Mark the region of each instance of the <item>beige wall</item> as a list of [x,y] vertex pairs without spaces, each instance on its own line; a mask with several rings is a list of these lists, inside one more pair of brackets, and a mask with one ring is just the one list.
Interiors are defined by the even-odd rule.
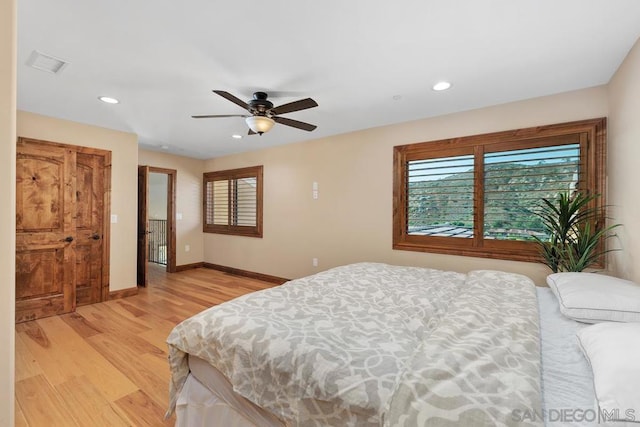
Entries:
[[14,385],[15,337],[14,333],[15,315],[15,184],[16,92],[16,0],[2,0],[0,4],[0,171],[0,194],[2,198],[0,205],[0,426],[12,426],[14,422]]
[[167,206],[168,202],[167,198],[168,184],[168,174],[151,172],[149,175],[148,206],[148,215],[149,219],[154,219],[167,220]]
[[82,124],[21,111],[17,113],[17,136],[27,137],[74,145],[104,149],[112,151],[112,178],[111,215],[117,215],[117,223],[111,223],[110,260],[110,291],[136,287],[137,204],[131,202],[137,200],[137,136],[133,134]]
[[[205,169],[210,171],[264,164],[264,239],[210,234],[204,236],[204,261],[289,278],[295,278],[338,265],[360,261],[376,261],[462,271],[474,269],[497,269],[523,273],[542,284],[547,271],[542,265],[526,263],[392,250],[392,150],[395,145],[606,116],[607,112],[607,92],[605,86],[412,122],[366,130],[308,142],[278,147],[208,160]],[[320,199],[312,200],[312,184],[318,182]],[[319,267],[312,267],[313,257],[319,258]]]
[[621,251],[612,253],[612,267],[614,274],[640,283],[640,187],[637,183],[640,179],[640,39],[632,49],[612,79],[609,85],[609,103],[610,115],[608,125],[609,156],[608,160],[609,188],[609,202],[613,205],[612,216],[614,221],[624,225],[617,230]]
[[[202,176],[204,169],[204,161],[190,158],[145,150],[140,149],[138,153],[138,161],[140,165],[144,165],[177,170],[176,213],[182,213],[182,220],[176,220],[176,266],[203,262],[202,209]],[[184,249],[187,244],[191,247],[189,253]]]

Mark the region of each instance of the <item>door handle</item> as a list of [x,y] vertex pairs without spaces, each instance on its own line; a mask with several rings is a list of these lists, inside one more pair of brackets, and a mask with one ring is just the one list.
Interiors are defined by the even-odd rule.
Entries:
[[71,236],[67,236],[67,237],[62,240],[69,243],[72,242],[73,242],[74,238]]
[[100,235],[98,233],[94,233],[93,235],[88,238],[95,240],[100,240]]

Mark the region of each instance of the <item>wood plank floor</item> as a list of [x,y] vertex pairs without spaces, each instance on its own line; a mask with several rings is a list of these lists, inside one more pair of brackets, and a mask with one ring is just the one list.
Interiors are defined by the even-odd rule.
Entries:
[[81,307],[75,313],[41,319],[16,325],[16,426],[38,427],[43,426],[173,426],[176,419],[163,420],[168,405],[169,372],[165,339],[177,323],[206,308],[244,294],[274,286],[273,284],[201,268],[168,275],[162,267],[151,264],[149,286],[132,297]]

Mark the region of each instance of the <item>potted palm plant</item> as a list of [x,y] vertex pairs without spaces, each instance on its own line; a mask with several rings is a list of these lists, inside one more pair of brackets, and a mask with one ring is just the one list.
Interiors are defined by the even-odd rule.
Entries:
[[603,223],[606,219],[602,208],[590,203],[600,196],[581,192],[565,193],[560,193],[554,198],[543,198],[538,208],[534,213],[542,222],[545,233],[548,237],[544,238],[533,236],[540,248],[543,263],[547,265],[554,273],[561,272],[579,272],[594,264],[605,254],[615,249],[607,249],[605,241],[615,235],[611,231],[621,224],[606,226]]

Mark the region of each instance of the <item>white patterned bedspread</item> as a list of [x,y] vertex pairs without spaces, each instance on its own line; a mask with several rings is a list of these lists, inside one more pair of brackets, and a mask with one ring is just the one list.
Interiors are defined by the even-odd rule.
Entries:
[[[475,272],[468,275],[429,269],[372,263],[361,263],[336,268],[311,276],[291,281],[281,286],[247,295],[206,310],[179,324],[168,337],[171,374],[170,413],[188,374],[187,353],[195,355],[209,362],[229,379],[237,393],[276,415],[292,426],[332,426],[429,425],[419,422],[436,407],[455,415],[452,420],[436,418],[440,425],[455,425],[457,420],[479,419],[480,423],[459,425],[516,425],[510,411],[517,409],[540,410],[538,322],[534,285],[524,276],[495,272]],[[446,385],[442,393],[434,395],[419,384],[442,377]]]

